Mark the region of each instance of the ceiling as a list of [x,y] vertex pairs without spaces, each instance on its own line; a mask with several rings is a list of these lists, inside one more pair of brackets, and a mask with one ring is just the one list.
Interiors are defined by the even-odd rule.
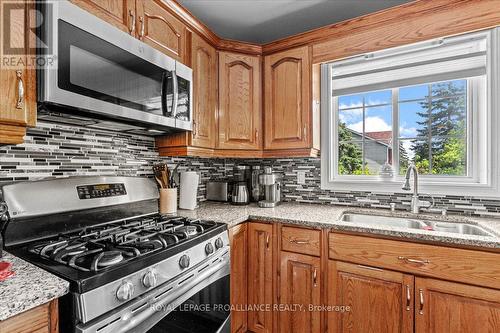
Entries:
[[262,44],[299,33],[359,16],[412,1],[410,0],[177,0],[181,4],[219,36],[223,38]]

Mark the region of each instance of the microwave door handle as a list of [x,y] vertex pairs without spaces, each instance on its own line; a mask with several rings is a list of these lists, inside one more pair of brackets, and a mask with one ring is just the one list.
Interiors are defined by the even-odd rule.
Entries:
[[172,114],[173,118],[176,118],[177,116],[177,110],[179,94],[178,87],[178,79],[175,70],[173,72],[172,70],[173,84],[173,101]]
[[168,116],[167,101],[167,96],[169,76],[168,76],[167,72],[164,72],[162,76],[161,91],[161,103],[162,113],[164,116]]

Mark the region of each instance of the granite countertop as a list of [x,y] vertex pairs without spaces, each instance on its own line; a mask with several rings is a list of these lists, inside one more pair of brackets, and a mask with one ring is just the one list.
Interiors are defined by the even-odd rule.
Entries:
[[[355,208],[342,206],[296,203],[284,203],[274,208],[261,208],[254,204],[246,206],[236,206],[226,203],[202,202],[198,208],[192,211],[186,210],[179,210],[178,215],[194,218],[209,219],[224,223],[231,227],[250,219],[268,222],[279,222],[319,228],[327,228],[334,230],[376,234],[411,240],[420,240],[443,243],[484,248],[500,248],[500,219],[471,217],[456,215],[443,216],[429,213],[416,215],[405,211],[398,211],[392,212],[388,209],[376,208]],[[479,225],[494,235],[493,237],[456,234],[446,232],[430,231],[367,223],[344,222],[340,220],[343,213],[353,213],[370,214],[383,216],[416,218],[430,220],[437,220],[458,223],[465,223]]]
[[1,321],[65,295],[69,289],[69,283],[66,281],[57,277],[50,273],[8,253],[4,252],[4,256],[0,260],[10,262],[12,265],[11,269],[16,273],[4,281],[0,281],[0,321]]

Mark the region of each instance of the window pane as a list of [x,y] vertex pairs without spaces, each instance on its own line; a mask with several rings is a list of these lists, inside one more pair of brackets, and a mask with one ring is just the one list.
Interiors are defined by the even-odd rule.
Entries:
[[338,153],[339,158],[338,163],[338,173],[341,175],[359,175],[363,174],[362,145],[362,141],[349,141],[347,142],[339,142]]
[[350,110],[340,110],[338,115],[339,121],[338,140],[342,141],[361,140],[361,136],[363,131],[363,109],[352,109]]
[[424,99],[428,97],[429,93],[429,86],[427,84],[423,85],[413,86],[401,88],[399,90],[399,101],[410,100]]
[[392,160],[393,156],[392,151],[392,140],[371,139],[368,132],[367,135],[364,146],[365,174],[370,175],[379,175],[382,167],[385,163],[392,164]]
[[430,166],[429,141],[417,140],[401,140],[400,143],[400,161],[399,159],[400,174],[405,174],[408,166],[410,163],[414,163],[417,167],[419,174],[426,175],[430,174]]
[[355,108],[362,107],[363,103],[363,94],[359,94],[357,95],[340,96],[338,100],[339,107],[339,111],[340,109],[351,108]]
[[392,102],[392,91],[390,90],[386,90],[384,91],[379,91],[366,93],[364,94],[365,100],[365,105],[367,106],[374,105],[387,104],[391,104]]
[[461,95],[465,94],[467,86],[467,80],[455,80],[451,81],[440,82],[432,84],[432,97],[445,97],[457,95]]
[[400,149],[400,162],[399,160],[400,174],[403,175],[406,171],[409,163],[415,163],[420,174],[427,175],[440,175],[467,176],[467,146],[465,137],[436,137],[431,140],[431,146],[428,140],[401,140],[399,145]]
[[467,161],[466,142],[465,137],[453,137],[441,138],[437,137],[432,140],[432,166],[431,170],[432,174],[437,175],[467,176],[467,167],[466,165]]
[[420,136],[426,137],[427,133],[426,129],[428,126],[427,122],[428,120],[428,102],[422,101],[417,102],[403,102],[399,104],[399,136],[402,138],[414,138]]
[[380,107],[367,107],[365,111],[365,131],[368,135],[369,132],[379,132],[383,133],[384,138],[392,138],[392,105]]
[[431,132],[432,136],[464,135],[466,128],[466,113],[465,96],[456,96],[458,97],[439,99],[432,99],[430,105],[432,115],[430,119],[431,123]]

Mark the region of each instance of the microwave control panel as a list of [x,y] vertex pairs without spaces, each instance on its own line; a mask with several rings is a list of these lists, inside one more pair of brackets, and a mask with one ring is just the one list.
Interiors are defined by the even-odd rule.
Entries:
[[77,192],[80,199],[90,199],[110,197],[125,195],[127,194],[124,183],[114,183],[112,184],[98,184],[77,186]]

